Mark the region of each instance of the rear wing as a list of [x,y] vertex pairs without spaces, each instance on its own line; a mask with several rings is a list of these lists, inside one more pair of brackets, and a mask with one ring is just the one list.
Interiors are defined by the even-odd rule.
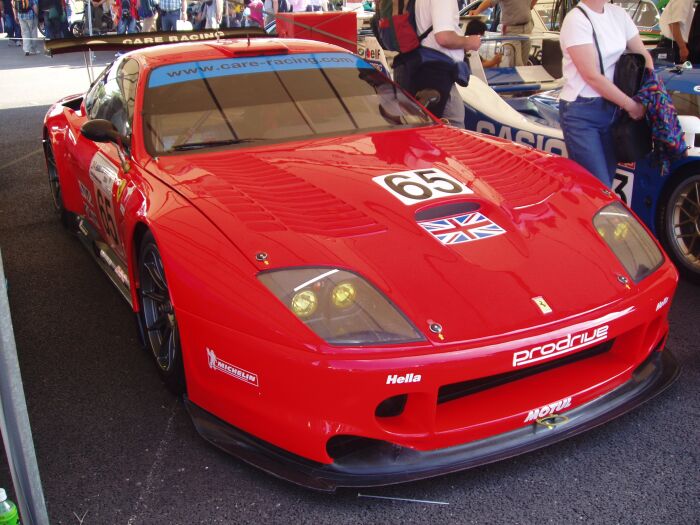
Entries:
[[195,42],[234,38],[257,38],[275,36],[267,34],[263,28],[247,27],[249,28],[233,28],[180,32],[153,32],[118,35],[103,35],[79,38],[47,39],[45,43],[47,51],[50,55],[87,51],[124,51],[151,46],[184,42]]

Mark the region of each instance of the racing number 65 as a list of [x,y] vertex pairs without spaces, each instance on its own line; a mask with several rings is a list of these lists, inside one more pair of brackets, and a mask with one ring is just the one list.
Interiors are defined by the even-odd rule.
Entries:
[[106,234],[110,237],[113,242],[117,243],[118,239],[115,225],[112,216],[111,202],[103,196],[102,191],[96,191],[100,218],[104,226]]
[[462,183],[451,176],[435,168],[394,173],[373,178],[373,180],[388,190],[401,201],[407,204],[438,198],[447,194],[469,194],[473,192]]

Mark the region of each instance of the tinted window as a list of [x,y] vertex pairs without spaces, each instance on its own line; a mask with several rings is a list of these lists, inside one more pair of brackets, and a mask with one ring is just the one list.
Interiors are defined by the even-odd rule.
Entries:
[[153,155],[183,150],[251,142],[263,144],[314,136],[432,124],[432,120],[424,110],[367,63],[353,55],[342,53],[320,53],[217,60],[162,66],[151,73],[145,95],[143,112],[145,145]]
[[127,58],[107,69],[96,81],[89,91],[86,101],[86,107],[89,119],[105,119],[111,121],[120,133],[127,136],[131,135],[131,124],[133,119],[134,105],[138,75],[138,64],[135,60]]

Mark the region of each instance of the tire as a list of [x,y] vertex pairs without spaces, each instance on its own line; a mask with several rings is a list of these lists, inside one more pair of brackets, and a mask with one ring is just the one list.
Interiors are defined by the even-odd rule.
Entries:
[[152,234],[147,231],[141,242],[138,261],[138,272],[140,285],[138,292],[140,310],[138,314],[140,324],[144,335],[146,347],[152,354],[161,378],[169,389],[176,394],[186,393],[186,386],[178,326],[167,283],[164,268],[158,247]]
[[700,284],[700,174],[694,174],[683,179],[668,193],[660,213],[659,237],[663,246],[683,277],[692,283]]
[[59,217],[62,223],[68,230],[75,231],[77,226],[77,222],[75,214],[66,210],[63,201],[60,180],[52,146],[47,137],[44,142],[44,149],[49,185],[54,209]]
[[76,38],[79,38],[83,36],[84,28],[83,22],[81,21],[77,21],[70,24],[69,30],[72,36]]

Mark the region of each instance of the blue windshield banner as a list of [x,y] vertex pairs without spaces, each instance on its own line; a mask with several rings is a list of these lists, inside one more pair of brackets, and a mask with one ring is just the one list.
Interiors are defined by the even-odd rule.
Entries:
[[187,62],[158,67],[150,75],[148,87],[153,88],[195,80],[245,74],[265,73],[283,71],[309,69],[328,69],[349,68],[372,69],[371,65],[359,57],[348,53],[314,53],[312,54],[296,54],[250,57]]

